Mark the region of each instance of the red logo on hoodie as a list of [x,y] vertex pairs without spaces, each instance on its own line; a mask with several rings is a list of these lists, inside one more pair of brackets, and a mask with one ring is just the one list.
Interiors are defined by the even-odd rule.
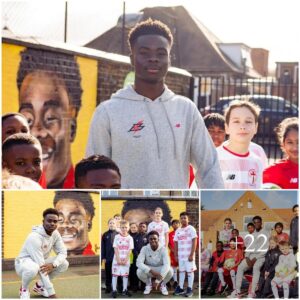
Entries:
[[[138,121],[139,122],[133,124],[132,127],[127,131],[129,132],[133,132],[135,134],[139,131],[140,131],[146,126],[143,124],[143,120],[142,120]],[[136,137],[140,137],[138,136],[133,136]]]

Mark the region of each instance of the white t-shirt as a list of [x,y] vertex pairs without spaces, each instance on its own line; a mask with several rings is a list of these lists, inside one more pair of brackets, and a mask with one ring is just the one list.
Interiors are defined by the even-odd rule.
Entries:
[[177,229],[175,233],[174,239],[178,244],[178,260],[181,261],[188,261],[188,258],[191,252],[192,246],[192,242],[194,238],[197,238],[197,234],[195,229],[193,226],[189,225],[187,226],[182,228],[182,227]]
[[249,148],[249,150],[253,152],[255,154],[261,159],[263,166],[264,170],[268,165],[268,159],[264,150],[263,147],[253,142],[251,142]]
[[216,148],[218,155],[224,183],[226,189],[260,189],[262,186],[262,179],[263,165],[261,159],[251,151],[244,155],[240,155],[231,151],[223,145],[219,146],[221,147]]
[[160,245],[164,247],[165,245],[165,234],[169,232],[169,228],[168,224],[164,221],[163,220],[159,222],[153,221],[148,225],[148,231],[147,229],[148,234],[150,231],[157,231],[159,234],[159,239]]
[[[117,234],[114,239],[113,245],[113,249],[114,248],[118,249],[119,254],[119,258],[122,259],[127,258],[130,251],[134,248],[134,244],[133,239],[130,235],[124,236],[120,234]],[[118,263],[116,261],[116,255],[114,255],[113,262],[114,264]],[[129,258],[128,260],[128,265],[129,263]]]

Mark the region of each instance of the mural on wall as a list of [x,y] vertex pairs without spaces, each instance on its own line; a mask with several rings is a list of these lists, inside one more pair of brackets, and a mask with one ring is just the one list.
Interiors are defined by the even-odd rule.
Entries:
[[[150,223],[153,217],[155,208],[161,207],[163,211],[163,218],[170,226],[172,219],[179,219],[179,214],[182,212],[187,210],[187,200],[150,200],[138,200],[132,199],[124,201],[124,200],[101,200],[101,228],[102,232],[108,230],[108,220],[116,214],[120,214],[122,218],[129,221],[129,223],[138,223],[143,222]],[[193,224],[194,226],[197,224]]]
[[[99,193],[92,193],[73,191],[37,191],[33,192],[25,191],[5,191],[3,203],[4,219],[3,224],[3,248],[4,258],[13,258],[17,256],[25,239],[30,232],[33,226],[42,224],[42,212],[49,207],[53,207],[57,209],[59,213],[58,230],[62,237],[67,248],[69,256],[80,255],[92,255],[99,254]],[[25,199],[30,199],[30,201],[25,201]]]
[[74,188],[74,172],[73,165],[83,158],[88,135],[89,123],[96,105],[97,81],[97,61],[95,60],[53,51],[22,47],[3,43],[3,103],[2,112],[5,113],[18,111],[24,115],[29,123],[31,134],[38,138],[42,146],[43,154],[43,167],[46,180],[47,188]]

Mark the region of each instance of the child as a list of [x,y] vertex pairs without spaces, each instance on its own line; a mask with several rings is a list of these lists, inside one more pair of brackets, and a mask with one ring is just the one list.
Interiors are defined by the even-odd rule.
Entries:
[[215,290],[216,290],[219,278],[218,275],[218,268],[221,262],[221,258],[223,258],[222,254],[224,253],[223,244],[220,240],[216,244],[216,251],[213,252],[210,262],[210,266],[208,272],[206,273],[204,285],[203,289],[201,290],[201,294],[202,296],[206,294],[208,289],[210,289],[209,294],[211,296],[215,294]]
[[291,281],[295,278],[297,274],[296,269],[297,264],[296,263],[296,259],[294,255],[290,250],[290,246],[288,242],[284,241],[283,241],[279,243],[279,248],[282,254],[279,257],[279,261],[276,267],[275,268],[275,276],[271,282],[272,291],[275,298],[279,298],[278,291],[278,286],[282,286],[283,290],[284,298],[289,298],[289,286]]
[[281,253],[278,247],[278,245],[276,237],[271,237],[269,240],[269,249],[266,254],[264,264],[262,268],[257,290],[256,295],[259,298],[267,298],[271,292],[271,281],[273,278],[275,274],[275,268],[278,263]]
[[113,244],[114,252],[112,267],[112,289],[113,287],[112,297],[115,298],[117,297],[117,279],[120,275],[123,279],[123,289],[122,296],[131,296],[127,289],[130,263],[130,259],[129,259],[131,251],[134,247],[133,238],[128,234],[129,228],[129,222],[125,220],[120,220],[120,228],[121,232],[115,236]]
[[24,115],[23,115],[19,113],[7,113],[9,114],[4,114],[2,117],[2,145],[6,138],[16,133],[29,133],[29,126],[27,120]]
[[[186,297],[193,297],[193,292],[194,272],[197,268],[195,262],[195,255],[197,244],[197,234],[195,228],[189,224],[189,216],[187,212],[182,212],[180,215],[181,228],[176,229],[174,240],[175,242],[175,257],[178,262],[179,266],[179,284],[175,290],[174,295],[180,295],[185,294]],[[188,279],[188,287],[185,293],[183,288],[185,277],[185,273],[187,273]]]
[[286,158],[281,160],[264,170],[263,175],[263,180],[264,184],[266,184],[284,189],[298,189],[299,185],[298,184],[299,171],[298,166],[298,118],[288,118],[283,120],[276,129],[277,137],[282,150],[286,156]]
[[224,246],[224,250],[229,250],[229,242],[232,236],[232,220],[229,218],[225,218],[224,223],[224,229],[221,231],[220,231],[218,240],[222,241]]
[[261,188],[262,178],[263,164],[259,157],[251,151],[249,151],[250,143],[257,131],[258,123],[258,117],[261,109],[256,105],[248,101],[232,101],[225,112],[225,129],[229,137],[228,141],[217,149],[219,159],[223,177],[225,188],[234,189],[257,189]]
[[[129,277],[129,281],[130,287],[128,288],[134,291],[137,291],[137,285],[138,279],[136,273],[137,269],[136,264],[136,262],[134,262],[134,255],[133,250],[130,255],[130,264]],[[130,228],[129,233],[131,237],[132,237],[134,242],[134,247],[135,245],[135,238],[137,237],[138,233],[138,225],[135,223],[130,223]]]
[[204,272],[207,272],[209,268],[209,265],[211,257],[211,253],[206,247],[205,249],[202,243],[201,244],[201,276],[204,270]]
[[120,223],[121,219],[122,219],[120,214],[115,214],[113,218],[115,219],[116,225],[116,230],[119,234],[121,230],[120,229]]
[[30,178],[31,179],[36,182],[38,182],[41,176],[42,172],[42,149],[40,143],[34,136],[24,133],[17,133],[7,138],[4,142],[2,146],[2,169],[6,168],[10,173]]
[[225,120],[223,116],[221,114],[217,113],[211,113],[206,115],[203,119],[206,127],[212,139],[215,146],[216,147],[217,147],[221,146],[225,139],[226,134],[225,131]]
[[164,221],[162,219],[163,215],[163,211],[162,208],[158,207],[154,210],[154,216],[153,220],[148,226],[148,233],[152,231],[157,231],[159,234],[159,241],[161,246],[165,246],[167,249],[169,241],[169,237],[168,232],[169,234],[169,228],[168,224]]
[[[147,230],[147,223],[143,222],[140,222],[138,228],[138,233],[134,238],[133,260],[133,265],[137,266],[136,265],[138,256],[143,246],[147,245],[148,243]],[[132,289],[135,293],[138,289],[139,285],[139,280],[135,272],[135,275],[133,279],[133,282],[129,283],[132,285]],[[145,286],[143,282],[141,280],[141,290],[145,290]]]
[[232,281],[233,289],[234,290],[236,290],[236,274],[238,266],[242,260],[243,258],[243,254],[241,249],[237,248],[236,239],[234,237],[230,239],[230,249],[226,251],[224,251],[222,255],[223,257],[219,260],[223,263],[223,267],[218,269],[218,273],[221,284],[222,285],[221,294],[225,291],[228,286],[225,281],[224,279],[224,275],[230,275]]
[[288,243],[289,239],[289,235],[287,233],[283,232],[283,224],[281,222],[277,222],[274,227],[275,228],[275,232],[274,236],[277,238],[278,244],[282,241],[287,241]]
[[242,252],[244,249],[244,241],[242,237],[240,236],[239,235],[239,230],[237,229],[232,229],[231,233],[233,238],[235,238],[236,243],[238,250],[239,248]]
[[101,260],[104,261],[105,265],[105,282],[106,288],[105,293],[111,293],[112,289],[111,290],[112,278],[112,263],[114,254],[114,250],[113,245],[114,239],[117,234],[116,228],[116,224],[115,220],[112,218],[108,220],[108,222],[109,230],[104,233],[102,237],[101,250]]
[[175,246],[174,238],[176,231],[180,226],[180,224],[179,220],[177,220],[173,219],[171,224],[173,229],[174,230],[169,233],[169,244],[170,254],[171,266],[173,270],[173,281],[174,279],[173,285],[173,287],[175,290],[178,285],[177,272],[178,267],[178,263],[175,258],[174,248]]
[[247,224],[247,230],[249,234],[248,234],[248,238],[246,235],[244,242],[245,249],[247,249],[249,245],[250,245],[252,240],[250,236],[249,235],[252,235],[254,233],[255,229],[255,227],[253,223],[251,222]]
[[102,155],[93,155],[89,157],[81,160],[75,167],[75,187],[82,189],[120,189],[121,185],[121,175],[118,166],[109,158]]
[[[206,115],[203,119],[204,119],[205,125],[208,130],[211,137],[214,143],[215,147],[219,147],[220,146],[224,143],[226,134],[225,131],[225,119],[221,114],[215,113],[211,113]],[[255,153],[258,157],[259,156],[262,162],[264,167],[267,167],[267,164],[268,160],[265,152],[263,148],[259,145],[253,142],[251,142],[249,147],[251,151]],[[224,145],[226,146],[226,142]]]

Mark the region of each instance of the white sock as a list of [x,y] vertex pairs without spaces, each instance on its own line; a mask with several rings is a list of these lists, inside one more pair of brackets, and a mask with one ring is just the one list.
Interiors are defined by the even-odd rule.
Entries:
[[271,284],[272,291],[275,299],[279,299],[278,289],[275,282],[272,281]]
[[289,284],[285,282],[283,284],[283,288],[284,298],[287,299],[289,298]]
[[147,280],[146,285],[152,287],[152,279],[150,276]]
[[128,277],[124,276],[123,277],[123,291],[127,290],[128,281]]
[[218,275],[221,282],[221,285],[224,286],[226,285],[224,278],[223,272],[224,272],[222,268],[219,268],[218,271]]
[[188,274],[187,272],[188,282],[188,288],[189,286],[192,290],[193,289],[194,277],[194,272],[189,272]]
[[230,270],[230,274],[232,282],[233,288],[235,291],[236,289],[236,274],[234,270]]
[[185,272],[179,272],[179,285],[182,290],[183,288],[185,277]]
[[118,277],[117,276],[113,276],[112,279],[112,287],[113,291],[116,291],[117,289],[117,281]]
[[177,267],[172,267],[174,273],[173,274],[173,280],[177,282],[178,282],[177,275]]

